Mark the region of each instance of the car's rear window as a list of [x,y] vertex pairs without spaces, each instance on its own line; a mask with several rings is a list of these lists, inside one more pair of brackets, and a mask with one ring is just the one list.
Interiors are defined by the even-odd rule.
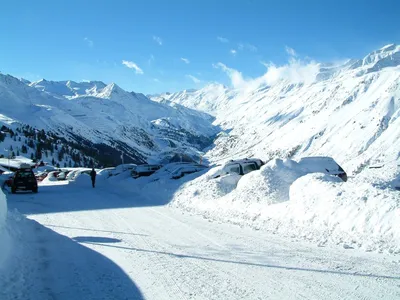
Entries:
[[17,177],[20,178],[33,178],[34,176],[33,172],[31,171],[20,171],[17,173]]

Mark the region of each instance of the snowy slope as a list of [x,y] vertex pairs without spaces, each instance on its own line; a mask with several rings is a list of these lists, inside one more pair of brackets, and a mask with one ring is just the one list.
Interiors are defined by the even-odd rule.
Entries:
[[35,82],[30,83],[29,85],[41,91],[48,92],[48,93],[60,96],[75,96],[84,95],[91,92],[95,91],[98,89],[102,89],[107,85],[104,83],[99,81],[79,82],[79,83],[72,81],[50,81],[43,79]]
[[199,90],[185,90],[180,92],[174,93],[167,93],[158,95],[150,96],[153,101],[164,103],[170,103],[170,102],[178,104],[214,115],[221,111],[225,108],[230,104],[229,100],[233,98],[236,92],[229,90],[226,86],[219,84],[214,83],[210,84]]
[[131,148],[127,153],[143,159],[150,158],[158,159],[164,153],[179,152],[187,152],[194,157],[198,156],[199,151],[211,143],[212,136],[217,133],[217,128],[211,125],[214,119],[209,115],[180,106],[173,107],[168,105],[151,101],[145,95],[126,92],[115,84],[105,85],[99,82],[93,82],[75,83],[70,81],[60,82],[53,82],[43,80],[27,85],[12,76],[0,74],[0,99],[4,99],[0,107],[0,121],[9,124],[14,122],[27,123],[39,129],[52,130],[72,136],[84,137],[94,143],[105,143],[111,146],[120,143],[119,150],[127,151],[126,147]]
[[[268,230],[283,235],[300,237],[315,241],[321,245],[330,242],[372,250],[399,252],[400,234],[400,196],[397,190],[400,186],[399,154],[400,144],[400,46],[388,45],[358,60],[350,60],[340,64],[319,64],[314,62],[309,66],[296,62],[287,66],[271,68],[263,77],[245,82],[244,87],[226,91],[213,98],[217,103],[212,104],[216,119],[214,123],[223,129],[206,156],[212,163],[221,164],[228,160],[249,157],[258,157],[266,161],[272,160],[270,165],[261,170],[242,177],[228,177],[223,180],[211,180],[205,175],[180,187],[173,195],[172,205],[200,214],[211,219],[226,221]],[[331,156],[345,169],[350,177],[346,183],[318,175],[299,176],[283,163],[272,159],[298,158],[306,156]],[[202,90],[169,97],[175,101],[193,107],[201,107]],[[205,110],[212,106],[207,104]]]
[[315,155],[332,156],[349,171],[358,173],[365,164],[376,164],[382,162],[391,162],[397,159],[400,140],[400,129],[398,117],[400,113],[400,46],[388,45],[358,60],[354,59],[341,64],[319,64],[311,61],[310,66],[295,62],[287,66],[271,68],[263,77],[245,82],[245,88],[227,89],[220,86],[210,85],[201,90],[154,97],[153,100],[163,101],[168,100],[191,107],[210,112],[217,118],[214,123],[223,129],[208,156],[210,160],[220,163],[227,159],[255,156],[265,159]]

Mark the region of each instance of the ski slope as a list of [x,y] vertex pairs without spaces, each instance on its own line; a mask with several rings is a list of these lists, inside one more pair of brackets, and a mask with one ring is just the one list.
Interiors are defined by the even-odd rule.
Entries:
[[319,247],[305,243],[286,240],[274,235],[190,216],[177,209],[163,205],[154,198],[110,186],[104,183],[98,188],[92,189],[89,184],[52,185],[50,182],[40,188],[39,194],[6,195],[9,207],[7,229],[12,239],[12,255],[0,268],[0,296],[2,300],[17,299],[239,299],[400,299],[400,289],[399,256],[371,253],[339,247]]

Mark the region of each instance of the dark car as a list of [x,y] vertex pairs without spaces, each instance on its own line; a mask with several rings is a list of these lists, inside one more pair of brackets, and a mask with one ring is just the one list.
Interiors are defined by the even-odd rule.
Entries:
[[27,168],[21,168],[16,171],[13,177],[11,185],[11,191],[13,194],[17,192],[16,191],[20,190],[29,191],[29,190],[35,193],[39,192],[38,191],[38,187],[37,180],[31,168]]

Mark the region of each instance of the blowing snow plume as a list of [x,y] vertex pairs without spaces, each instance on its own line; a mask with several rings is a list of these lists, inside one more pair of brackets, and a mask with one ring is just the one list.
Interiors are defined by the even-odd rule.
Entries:
[[262,86],[271,86],[281,81],[289,83],[302,83],[309,84],[315,81],[320,70],[320,64],[313,60],[305,59],[303,60],[298,58],[295,50],[291,48],[287,48],[287,51],[291,57],[286,65],[278,66],[271,62],[270,63],[260,62],[267,68],[267,72],[262,76],[254,78],[245,78],[241,72],[227,66],[221,62],[213,65],[214,68],[220,69],[227,74],[231,81],[233,88],[247,91],[256,89]]

